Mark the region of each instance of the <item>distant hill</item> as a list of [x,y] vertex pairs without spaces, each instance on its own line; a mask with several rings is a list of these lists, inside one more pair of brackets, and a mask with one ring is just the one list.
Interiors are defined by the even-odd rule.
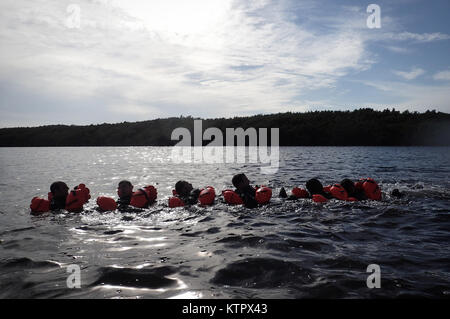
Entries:
[[[225,139],[225,128],[279,128],[281,146],[354,146],[369,145],[373,146],[406,145],[450,145],[450,114],[433,111],[429,111],[422,113],[401,112],[394,110],[375,111],[371,109],[361,109],[352,111],[320,111],[301,113],[283,113],[242,117],[207,119],[203,120],[203,130],[209,127],[216,127],[222,130]],[[0,129],[0,147],[25,146],[166,146],[175,145],[178,141],[171,141],[171,133],[175,128],[184,127],[190,130],[193,137],[193,129],[194,117],[179,117],[136,122],[126,122],[114,124],[103,124],[83,126],[54,125],[28,128],[6,128]],[[210,141],[204,141],[205,146]]]

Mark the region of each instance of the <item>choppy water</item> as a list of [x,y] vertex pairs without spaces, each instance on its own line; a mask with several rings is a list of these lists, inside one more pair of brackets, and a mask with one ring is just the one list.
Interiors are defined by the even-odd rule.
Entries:
[[[112,148],[0,148],[0,298],[22,297],[41,298],[104,298],[127,297],[157,298],[338,298],[396,297],[403,296],[449,297],[450,293],[450,177],[450,148],[405,147],[401,148],[367,147],[313,147],[281,148],[281,167],[276,175],[262,175],[257,164],[175,164],[170,161],[170,148],[144,147]],[[269,206],[252,210],[218,204],[209,208],[197,207],[170,209],[165,204],[177,179],[187,179],[197,186],[212,185],[218,190],[230,185],[232,174],[244,171],[254,184],[266,184],[274,188],[275,195],[281,186],[303,185],[308,178],[317,177],[325,183],[337,182],[345,177],[355,178],[371,176],[377,180],[386,194],[396,187],[407,194],[405,198],[395,199],[385,195],[383,201],[353,203],[334,201],[324,204],[314,204],[307,200],[288,202],[275,198]],[[82,214],[63,213],[36,217],[29,216],[29,203],[32,196],[45,195],[51,182],[62,179],[71,187],[83,181],[91,190],[92,199]],[[116,185],[122,179],[130,179],[136,187],[153,183],[158,189],[158,204],[142,213],[99,213],[94,210],[96,197],[102,195],[115,196]],[[81,289],[67,289],[67,267],[70,263],[81,266]],[[368,264],[378,264],[381,268],[381,289],[369,289],[366,284]]]

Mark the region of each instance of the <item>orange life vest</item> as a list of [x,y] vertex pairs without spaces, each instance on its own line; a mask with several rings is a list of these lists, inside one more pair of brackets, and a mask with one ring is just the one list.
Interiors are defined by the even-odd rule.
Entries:
[[134,192],[133,193],[131,197],[130,205],[134,207],[141,208],[146,208],[150,205],[154,203],[157,197],[157,191],[155,187],[150,185],[140,189]]
[[365,180],[366,179],[361,179],[355,183],[355,186],[356,190],[360,191],[364,191],[363,184],[363,183]]
[[[80,184],[74,187],[74,190],[70,191],[66,199],[65,209],[70,212],[77,212],[82,210],[84,204],[88,202],[91,197],[89,188],[86,187],[85,184]],[[34,197],[31,202],[30,208],[33,213],[42,213],[50,211],[50,206],[53,196],[53,194],[49,191],[47,200],[38,197]]]
[[80,184],[73,189],[75,190],[70,191],[66,199],[66,202],[65,209],[70,212],[78,212],[83,210],[83,205],[88,202],[91,197],[90,194],[90,190],[84,186],[86,185],[84,184]]
[[34,197],[31,201],[30,207],[32,214],[43,213],[50,211],[50,202],[49,200],[37,197]]
[[186,205],[185,204],[183,200],[178,197],[174,196],[172,197],[170,197],[168,201],[168,204],[170,208],[182,207]]
[[214,203],[215,195],[215,190],[212,186],[208,186],[200,192],[198,200],[201,205],[211,205]]
[[117,204],[115,200],[113,198],[101,196],[102,197],[98,197],[96,202],[99,207],[101,211],[113,211],[117,209]]
[[271,188],[265,186],[261,186],[263,187],[258,188],[256,192],[255,197],[256,201],[260,204],[267,204],[270,200],[272,195],[272,191]]
[[82,183],[77,186],[75,186],[74,190],[80,190],[81,193],[84,198],[84,203],[87,203],[91,197],[89,188],[86,187],[85,184]]
[[227,190],[222,191],[222,194],[226,203],[232,205],[240,205],[244,204],[243,200],[235,191],[227,189]]
[[66,199],[66,202],[65,209],[70,212],[78,212],[83,210],[83,206],[85,202],[85,194],[80,190],[74,190],[70,191]]
[[297,187],[294,187],[292,190],[292,194],[297,198],[308,198],[309,196],[309,194],[305,189]]
[[312,194],[312,199],[314,202],[321,203],[329,201],[322,195],[320,194],[315,194],[313,196]]
[[343,187],[339,184],[335,184],[331,187],[330,191],[331,195],[335,198],[341,200],[347,200],[348,196],[347,192],[344,187]]
[[366,195],[369,199],[376,200],[380,200],[382,199],[382,195],[381,190],[376,182],[376,181],[371,178],[365,178],[362,183],[362,187]]

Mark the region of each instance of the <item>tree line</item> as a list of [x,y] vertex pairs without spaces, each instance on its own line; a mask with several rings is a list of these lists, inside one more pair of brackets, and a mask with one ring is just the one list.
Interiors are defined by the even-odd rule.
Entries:
[[[450,145],[450,114],[434,111],[427,111],[422,113],[405,111],[401,112],[394,109],[387,109],[380,111],[367,108],[351,111],[319,111],[300,113],[291,112],[243,117],[206,119],[202,120],[203,130],[212,127],[220,128],[225,138],[225,128],[257,128],[279,128],[279,146],[375,146]],[[183,127],[189,129],[193,137],[194,117],[182,117],[167,118],[136,122],[125,122],[114,124],[101,124],[81,126],[73,125],[52,125],[36,127],[6,128],[0,129],[0,147],[47,146],[169,146],[177,144],[179,140],[171,141],[171,135],[174,128]],[[205,146],[210,141],[204,141]]]

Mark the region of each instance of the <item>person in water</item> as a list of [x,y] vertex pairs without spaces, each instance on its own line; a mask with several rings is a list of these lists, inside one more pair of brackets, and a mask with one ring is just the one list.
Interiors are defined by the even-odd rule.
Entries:
[[280,199],[281,198],[284,198],[288,200],[297,200],[298,198],[292,194],[290,195],[288,195],[284,187],[281,187],[279,194]]
[[352,197],[358,200],[359,201],[364,200],[368,199],[367,198],[363,189],[357,189],[353,181],[349,179],[343,179],[340,183],[341,186],[347,191],[348,197]]
[[[314,195],[321,195],[328,199],[332,198],[332,195],[324,191],[323,186],[319,180],[314,178],[309,180],[306,183],[306,187],[308,191],[309,195],[309,199],[310,198]],[[288,200],[295,200],[299,198],[292,194],[288,195],[284,187],[281,187],[279,194],[279,198],[284,198]]]
[[188,182],[183,180],[179,180],[175,185],[175,190],[179,198],[183,200],[183,202],[187,205],[193,205],[197,203],[201,190],[199,189],[194,189],[191,183]]
[[319,180],[315,178],[311,179],[306,182],[306,187],[311,197],[314,195],[321,195],[325,197],[327,199],[331,199],[332,197],[332,195],[324,191],[323,186]]
[[245,207],[250,208],[254,208],[258,206],[258,203],[255,198],[256,194],[256,189],[251,186],[249,181],[245,174],[241,173],[241,174],[234,175],[232,179],[232,183],[236,189],[235,192],[243,199],[244,205]]
[[119,198],[117,202],[119,208],[124,208],[128,206],[130,204],[132,195],[133,195],[133,186],[131,182],[127,180],[123,180],[118,184],[117,193],[119,197]]
[[398,198],[401,198],[405,196],[405,194],[404,193],[399,191],[399,189],[395,189],[391,192],[391,196]]
[[59,181],[58,181],[51,184],[50,189],[52,196],[52,198],[50,204],[50,210],[52,210],[65,209],[66,205],[66,201],[68,194],[69,188],[66,183]]

